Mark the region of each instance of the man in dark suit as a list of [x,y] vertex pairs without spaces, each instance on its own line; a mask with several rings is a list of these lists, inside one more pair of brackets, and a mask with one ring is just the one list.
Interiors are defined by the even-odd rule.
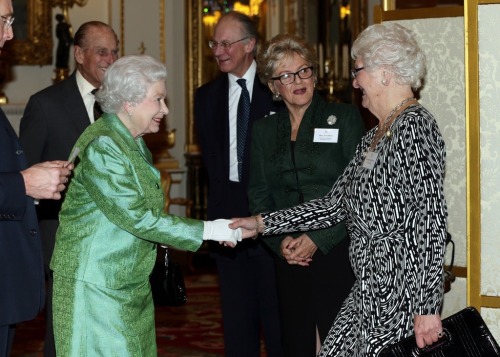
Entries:
[[[118,39],[112,28],[107,24],[97,21],[90,21],[81,25],[74,36],[74,57],[76,65],[76,70],[70,77],[45,89],[31,96],[21,120],[20,129],[20,141],[25,150],[29,165],[44,161],[69,157],[71,149],[85,128],[98,119],[99,113],[94,110],[95,99],[92,91],[100,87],[105,71],[118,57]],[[52,280],[49,267],[55,241],[55,234],[58,227],[58,216],[62,201],[41,200],[37,210],[42,238],[45,270],[48,281],[46,309],[46,332],[44,350],[45,357],[55,356],[55,351],[52,324],[52,307],[51,298]]]
[[[250,130],[247,126],[243,155],[238,158],[237,130],[238,105],[245,86],[251,100],[248,127],[254,121],[274,111],[271,93],[259,80],[256,74],[255,52],[258,35],[255,25],[249,17],[237,12],[231,12],[222,17],[215,28],[213,40],[209,42],[222,75],[199,88],[195,94],[194,107],[195,121],[204,164],[207,170],[209,179],[208,208],[208,219],[229,218],[250,215],[248,204],[247,191],[249,178]],[[260,241],[246,240],[231,250],[220,249],[218,245],[210,247],[217,266],[221,291],[225,352],[225,357],[260,357],[260,336],[264,337],[268,357],[282,356],[278,307],[273,260],[270,253]],[[247,83],[240,84],[242,77]]]
[[[41,245],[34,203],[34,199],[60,199],[73,165],[62,161],[44,162],[28,168],[25,155],[14,130],[0,108],[0,298],[0,357],[6,357],[10,355],[15,329],[17,323],[35,318],[43,305],[44,297],[44,281]],[[12,23],[14,19],[12,0],[0,0],[0,48],[9,40],[13,38]]]

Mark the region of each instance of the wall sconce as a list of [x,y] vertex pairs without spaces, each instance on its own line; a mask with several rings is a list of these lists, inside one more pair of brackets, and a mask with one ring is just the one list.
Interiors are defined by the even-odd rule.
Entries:
[[81,7],[85,6],[87,4],[88,0],[50,0],[51,7],[60,7],[62,10],[62,12],[65,17],[67,22],[69,23],[69,19],[68,12],[69,8],[72,8],[75,4]]

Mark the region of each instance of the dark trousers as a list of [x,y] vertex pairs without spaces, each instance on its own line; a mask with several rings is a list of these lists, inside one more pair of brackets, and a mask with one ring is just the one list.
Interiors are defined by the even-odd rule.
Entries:
[[58,226],[59,225],[57,220],[40,220],[39,223],[41,235],[44,261],[44,266],[46,281],[46,301],[45,308],[46,328],[44,342],[44,357],[56,357],[53,327],[52,300],[53,292],[53,280],[52,273],[49,266],[54,247],[55,237]]
[[1,325],[0,328],[0,357],[6,357],[10,356],[11,351],[15,332],[15,326],[17,325],[12,324],[14,325]]
[[261,243],[251,251],[245,250],[240,251],[231,258],[222,256],[214,255],[217,266],[221,292],[225,353],[225,357],[260,357],[260,340],[263,336],[268,357],[282,357],[282,353],[278,306],[273,259],[271,253]]
[[318,329],[320,340],[323,343],[343,302],[349,293],[354,282],[354,276],[351,269],[348,254],[349,239],[347,237],[325,255],[318,249],[313,256],[313,260],[308,268],[289,264],[282,258],[276,256],[275,262],[283,341],[284,355],[288,357],[316,357],[316,328]]

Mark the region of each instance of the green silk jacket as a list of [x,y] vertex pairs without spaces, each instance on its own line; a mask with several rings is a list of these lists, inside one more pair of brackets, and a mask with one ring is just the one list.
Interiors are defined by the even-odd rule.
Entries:
[[101,119],[87,128],[75,145],[80,151],[59,218],[60,222],[51,267],[56,274],[70,278],[114,289],[122,289],[132,285],[142,284],[148,280],[156,259],[156,244],[158,243],[189,251],[196,251],[202,243],[203,227],[202,221],[174,216],[163,212],[164,196],[160,182],[160,172],[153,166],[152,157],[142,138],[135,139],[115,114],[105,114]]
[[[326,102],[316,93],[301,122],[295,144],[295,166],[293,165],[291,149],[291,126],[288,110],[282,111],[258,120],[253,124],[251,155],[251,175],[248,193],[251,213],[255,214],[283,209],[324,195],[328,193],[354,154],[356,147],[365,131],[364,125],[357,107],[353,105]],[[344,222],[332,228],[306,232],[322,252],[326,254],[347,235]],[[336,142],[320,142],[315,135],[315,129],[337,129],[338,138]],[[277,255],[281,256],[280,244],[285,236],[271,236],[263,239]],[[297,237],[303,233],[297,233],[290,236]]]

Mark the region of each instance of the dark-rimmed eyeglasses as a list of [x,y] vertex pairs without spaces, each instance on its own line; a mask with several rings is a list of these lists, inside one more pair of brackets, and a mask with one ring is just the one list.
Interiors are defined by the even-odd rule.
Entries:
[[231,49],[231,45],[244,40],[248,39],[249,38],[248,36],[239,40],[231,42],[226,40],[226,41],[217,42],[217,41],[212,40],[208,41],[208,45],[212,50],[216,50],[218,46],[222,47],[222,49],[227,50]]
[[15,19],[16,18],[12,17],[0,16],[3,23],[3,28],[6,29],[7,29],[12,26],[13,23]]
[[357,76],[358,72],[364,69],[366,67],[359,67],[361,68],[357,68],[351,69],[351,74],[353,79],[355,79]]
[[311,66],[309,67],[305,67],[294,73],[285,73],[279,76],[275,77],[271,77],[271,80],[280,80],[280,81],[283,85],[287,85],[293,83],[295,80],[295,76],[297,76],[302,79],[306,79],[310,78],[313,74],[314,73],[313,68],[315,67]]

